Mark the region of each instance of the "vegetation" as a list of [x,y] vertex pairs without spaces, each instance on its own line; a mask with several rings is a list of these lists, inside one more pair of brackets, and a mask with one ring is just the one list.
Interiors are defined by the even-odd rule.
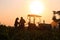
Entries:
[[4,25],[0,25],[0,40],[60,40],[60,31],[56,29],[46,30],[34,29],[29,30],[29,29],[26,28],[22,29],[13,27],[9,27],[8,25],[8,27]]

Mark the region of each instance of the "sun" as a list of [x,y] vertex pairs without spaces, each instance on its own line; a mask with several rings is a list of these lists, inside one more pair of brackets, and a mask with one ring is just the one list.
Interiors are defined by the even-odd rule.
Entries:
[[31,2],[29,7],[30,9],[31,14],[38,14],[38,15],[44,11],[44,6],[42,2],[38,1],[34,1],[32,2]]

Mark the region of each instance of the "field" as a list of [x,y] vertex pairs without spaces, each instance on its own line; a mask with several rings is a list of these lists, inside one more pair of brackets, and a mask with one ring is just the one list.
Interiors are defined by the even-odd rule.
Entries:
[[0,25],[0,40],[60,40],[60,31],[57,29],[44,30],[36,29],[29,29],[27,28],[23,29],[12,27],[7,27],[4,25]]

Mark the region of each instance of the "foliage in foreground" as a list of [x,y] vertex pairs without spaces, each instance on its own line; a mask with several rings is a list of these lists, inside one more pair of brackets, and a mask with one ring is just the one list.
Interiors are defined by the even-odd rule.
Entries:
[[34,30],[22,29],[11,27],[9,27],[3,26],[1,24],[0,29],[0,40],[60,40],[60,31],[58,30],[53,29],[51,30]]

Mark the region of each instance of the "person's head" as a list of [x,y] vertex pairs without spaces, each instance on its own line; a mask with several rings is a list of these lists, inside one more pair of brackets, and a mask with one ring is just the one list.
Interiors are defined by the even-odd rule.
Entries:
[[18,16],[16,19],[17,20],[19,20]]
[[20,18],[23,19],[23,17]]

